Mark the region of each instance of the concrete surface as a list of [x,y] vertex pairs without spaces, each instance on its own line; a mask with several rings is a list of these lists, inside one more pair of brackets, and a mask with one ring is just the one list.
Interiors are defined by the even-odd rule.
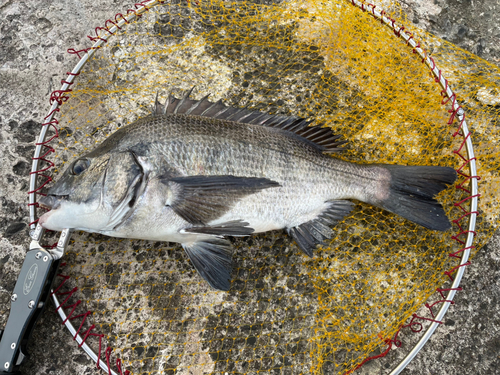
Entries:
[[[98,3],[90,0],[42,1],[0,0],[0,99],[0,162],[2,172],[0,179],[0,327],[4,324],[8,311],[10,294],[29,242],[28,237],[27,185],[34,140],[41,120],[48,110],[48,94],[59,86],[59,81],[75,63],[75,58],[68,55],[66,49],[87,45],[86,36],[106,19],[131,5],[121,0],[103,0]],[[464,290],[458,294],[446,317],[445,322],[406,370],[404,374],[500,374],[500,238],[498,234],[480,251],[466,271],[463,283]],[[414,23],[496,64],[500,64],[500,2],[496,0],[437,0],[433,2],[410,0],[401,2]],[[72,340],[50,307],[43,313],[29,346],[32,356],[22,367],[24,374],[97,374],[94,365]],[[399,362],[411,345],[413,337],[407,337],[401,349],[391,351],[386,359],[369,363],[359,370],[359,374],[384,374]]]

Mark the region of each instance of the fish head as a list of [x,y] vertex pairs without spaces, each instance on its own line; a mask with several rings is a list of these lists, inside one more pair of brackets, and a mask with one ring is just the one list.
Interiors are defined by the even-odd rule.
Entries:
[[144,191],[146,180],[146,174],[139,157],[129,150],[122,152],[107,152],[100,155],[96,155],[91,153],[81,157],[72,162],[57,181],[49,190],[46,196],[39,200],[40,206],[52,209],[40,217],[39,223],[46,229],[60,231],[66,228],[82,230],[93,232],[100,232],[112,230],[124,221],[131,213],[140,195]]

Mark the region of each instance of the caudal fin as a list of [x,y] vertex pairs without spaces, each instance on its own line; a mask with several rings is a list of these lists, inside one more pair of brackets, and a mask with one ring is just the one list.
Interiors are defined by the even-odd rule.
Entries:
[[378,206],[403,217],[411,221],[429,229],[434,230],[444,231],[451,228],[451,224],[444,211],[440,203],[433,197],[455,181],[457,177],[456,171],[448,167],[426,166],[411,166],[383,165],[390,173],[391,177],[389,197],[386,200],[377,202]]

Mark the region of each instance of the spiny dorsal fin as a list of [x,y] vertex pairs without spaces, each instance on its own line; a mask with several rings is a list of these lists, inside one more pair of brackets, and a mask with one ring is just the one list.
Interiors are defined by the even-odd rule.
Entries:
[[223,104],[221,100],[214,103],[208,100],[208,95],[199,100],[190,99],[194,86],[183,99],[179,99],[170,94],[165,104],[161,104],[158,100],[158,94],[157,94],[154,107],[152,111],[153,116],[169,114],[184,114],[215,118],[230,121],[276,128],[293,133],[317,147],[319,151],[329,153],[342,151],[344,148],[338,147],[348,141],[339,141],[340,135],[336,135],[332,134],[331,129],[318,126],[310,127],[310,122],[305,119],[290,116],[278,115],[273,115],[258,111],[254,111],[244,108],[234,108]]

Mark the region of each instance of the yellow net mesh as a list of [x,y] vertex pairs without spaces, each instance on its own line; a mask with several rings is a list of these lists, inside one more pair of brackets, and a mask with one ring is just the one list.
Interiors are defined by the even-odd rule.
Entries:
[[[82,233],[74,234],[61,272],[73,277],[68,285],[77,286],[85,307],[94,313],[86,319],[97,327],[127,369],[136,374],[171,373],[193,374],[216,373],[255,374],[346,373],[386,347],[384,340],[391,337],[433,293],[449,279],[445,272],[458,265],[460,260],[447,254],[460,251],[465,235],[457,224],[447,233],[431,232],[382,210],[358,202],[352,214],[335,227],[336,234],[329,245],[317,250],[314,259],[306,258],[284,232],[272,232],[235,241],[233,282],[230,292],[215,292],[197,275],[180,246],[136,240],[121,240]],[[348,149],[339,157],[353,161],[461,167],[465,162],[452,151],[461,149],[463,138],[453,136],[459,124],[448,124],[450,106],[442,104],[441,90],[418,55],[377,20],[346,1],[299,1],[254,3],[250,1],[175,1],[152,8],[139,19],[124,25],[89,61],[73,86],[69,100],[61,108],[59,143],[56,147],[56,174],[68,161],[94,147],[116,129],[148,114],[157,91],[163,101],[170,91],[179,96],[195,85],[193,97],[200,98],[210,93],[212,101],[222,98],[227,104],[314,119],[316,124],[326,124],[348,141]],[[479,165],[481,195],[476,244],[484,244],[498,224],[498,190],[500,175],[497,167],[499,131],[500,75],[498,67],[412,26],[415,38],[433,56],[466,112]],[[439,196],[450,218],[466,229],[468,216],[455,204],[471,196],[465,190],[450,188]],[[394,6],[390,16],[409,24]],[[458,182],[470,190],[470,179],[460,175]]]

